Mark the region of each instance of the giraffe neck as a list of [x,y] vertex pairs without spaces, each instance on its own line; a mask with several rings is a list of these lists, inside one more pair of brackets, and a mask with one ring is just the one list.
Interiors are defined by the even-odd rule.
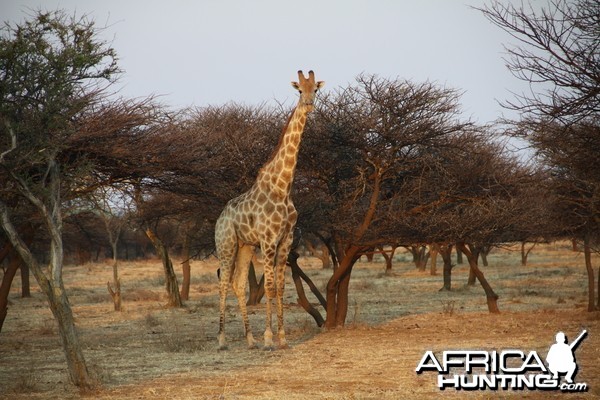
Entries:
[[299,147],[307,116],[307,111],[305,107],[297,106],[290,117],[288,122],[281,135],[278,145],[271,158],[262,168],[258,178],[261,189],[270,191],[281,196],[289,195],[294,177]]

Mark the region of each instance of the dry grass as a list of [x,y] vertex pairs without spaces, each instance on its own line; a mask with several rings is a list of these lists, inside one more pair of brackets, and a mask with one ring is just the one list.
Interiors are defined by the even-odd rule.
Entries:
[[[437,292],[442,285],[441,277],[415,271],[406,252],[397,254],[392,275],[385,275],[383,258],[371,263],[360,263],[353,272],[347,328],[325,332],[315,326],[312,318],[296,305],[293,283],[286,287],[286,329],[291,350],[269,352],[246,350],[236,303],[230,295],[227,329],[230,351],[216,351],[216,336],[218,321],[218,288],[214,260],[193,263],[190,299],[184,309],[165,309],[162,282],[162,268],[159,261],[122,263],[121,274],[125,311],[115,313],[105,285],[112,273],[109,263],[65,268],[65,279],[89,366],[103,386],[89,398],[108,399],[140,398],[147,399],[191,399],[204,398],[227,399],[379,399],[452,397],[457,398],[480,398],[505,397],[542,399],[554,396],[547,392],[468,392],[438,391],[433,374],[416,375],[414,370],[425,350],[521,348],[545,355],[556,331],[563,330],[572,338],[585,327],[590,334],[575,353],[580,367],[576,380],[587,382],[591,389],[584,396],[600,398],[600,315],[586,312],[586,278],[581,255],[571,252],[567,243],[535,247],[529,259],[529,267],[520,267],[518,253],[506,250],[493,252],[489,257],[490,267],[481,268],[500,297],[501,315],[489,315],[481,286],[465,287],[468,270],[463,264],[453,270],[453,292]],[[33,299],[20,299],[16,288],[11,295],[12,306],[0,337],[0,399],[76,399],[82,396],[69,384],[62,352],[51,315],[39,290],[32,288]],[[332,272],[321,270],[318,258],[302,258],[300,263],[319,287],[323,287]],[[257,338],[261,337],[264,321],[264,304],[250,308],[250,319]],[[17,279],[12,288],[20,287]]]

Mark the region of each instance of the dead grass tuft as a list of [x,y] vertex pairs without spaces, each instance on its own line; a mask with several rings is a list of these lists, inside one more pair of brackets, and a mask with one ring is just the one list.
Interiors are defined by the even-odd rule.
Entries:
[[454,314],[454,311],[455,301],[451,300],[447,300],[445,301],[441,301],[442,307],[442,313],[446,315],[450,315]]
[[144,323],[147,328],[153,328],[158,326],[161,324],[159,319],[155,316],[151,314],[147,314],[145,318],[144,319]]

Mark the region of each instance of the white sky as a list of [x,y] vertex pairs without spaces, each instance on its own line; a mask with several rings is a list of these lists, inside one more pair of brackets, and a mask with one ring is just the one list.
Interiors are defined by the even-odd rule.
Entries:
[[[314,69],[317,79],[327,81],[324,90],[346,85],[362,72],[378,74],[383,77],[410,79],[417,82],[428,80],[464,91],[462,99],[464,115],[482,123],[494,121],[503,111],[496,101],[513,97],[509,91],[523,92],[527,87],[511,75],[504,65],[502,44],[510,41],[510,37],[469,6],[483,6],[484,0],[315,0],[294,1],[282,0],[170,0],[133,1],[129,0],[3,0],[0,6],[0,21],[21,22],[31,9],[53,10],[59,8],[91,16],[99,26],[108,26],[102,35],[112,43],[120,58],[119,66],[126,71],[119,82],[125,97],[143,97],[151,94],[162,95],[161,102],[176,108],[194,105],[220,104],[231,101],[250,104],[276,101],[295,102],[296,95],[288,82],[297,79],[296,71]],[[532,0],[536,4],[545,4],[548,0]]]

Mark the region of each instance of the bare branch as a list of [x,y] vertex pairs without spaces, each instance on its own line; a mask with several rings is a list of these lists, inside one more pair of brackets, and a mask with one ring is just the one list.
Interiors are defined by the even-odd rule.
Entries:
[[0,154],[0,164],[4,162],[4,158],[10,153],[17,148],[17,137],[9,122],[5,119],[4,122],[8,133],[11,139],[11,144],[10,148]]

